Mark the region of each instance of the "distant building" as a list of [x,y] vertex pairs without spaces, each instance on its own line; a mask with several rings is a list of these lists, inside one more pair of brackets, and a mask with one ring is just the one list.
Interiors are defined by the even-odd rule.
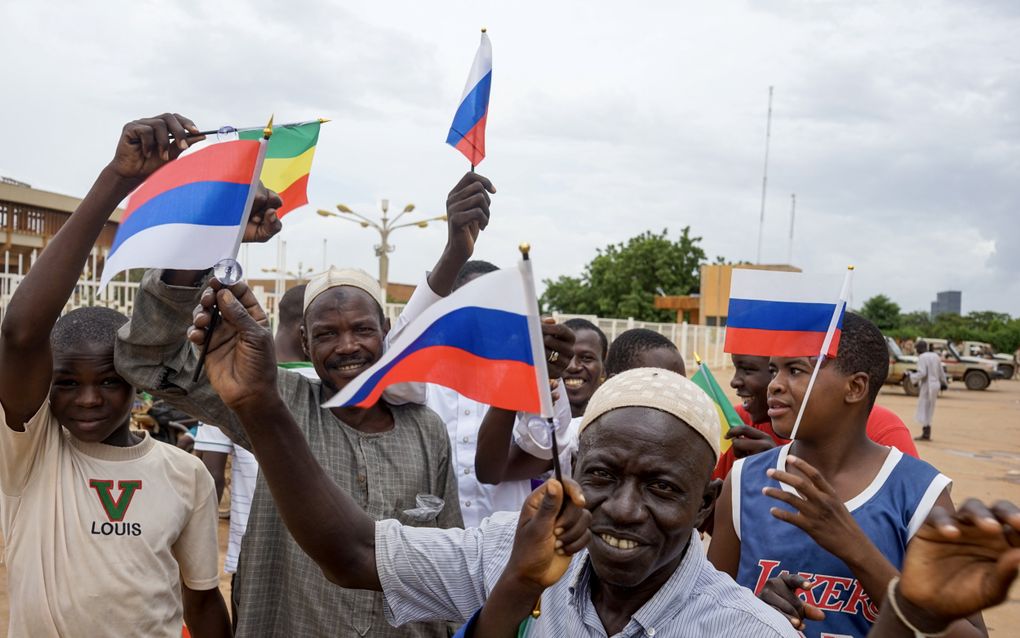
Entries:
[[[33,260],[44,248],[81,202],[78,198],[36,189],[27,184],[10,178],[0,177],[0,236],[3,242],[0,258],[0,271],[10,273],[27,272]],[[101,231],[97,240],[95,256],[86,266],[86,276],[91,279],[101,269],[105,256],[112,244],[123,210],[117,209]]]
[[731,277],[734,268],[792,272],[801,272],[801,269],[791,265],[779,264],[772,265],[728,264],[708,264],[700,266],[700,287],[699,294],[684,296],[655,296],[654,303],[656,308],[675,310],[677,314],[677,323],[685,322],[715,327],[724,327],[727,322]]
[[936,300],[931,303],[931,319],[934,321],[939,316],[943,314],[950,314],[961,315],[962,295],[961,291],[943,291],[937,293]]

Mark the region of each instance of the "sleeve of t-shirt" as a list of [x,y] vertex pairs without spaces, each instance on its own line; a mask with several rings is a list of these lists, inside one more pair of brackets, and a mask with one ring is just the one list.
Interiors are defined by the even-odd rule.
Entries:
[[194,472],[196,478],[193,496],[193,508],[188,521],[172,548],[175,557],[179,565],[183,582],[189,589],[200,591],[216,588],[219,584],[218,543],[217,534],[218,506],[213,478],[200,462],[196,466]]
[[229,455],[233,452],[234,444],[218,427],[202,423],[199,424],[197,433],[195,437],[195,451],[220,453]]
[[6,425],[4,410],[0,403],[0,489],[5,495],[15,497],[20,496],[28,483],[32,471],[38,462],[48,454],[56,454],[55,448],[59,445],[60,428],[50,410],[48,401],[44,401],[35,415],[24,424],[26,430],[19,432],[13,430]]

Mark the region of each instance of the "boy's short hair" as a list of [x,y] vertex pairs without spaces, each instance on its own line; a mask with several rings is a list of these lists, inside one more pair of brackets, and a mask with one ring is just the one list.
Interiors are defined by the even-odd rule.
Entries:
[[114,349],[118,329],[129,321],[125,315],[112,309],[103,307],[83,307],[71,311],[58,319],[51,332],[51,347],[54,352],[67,352],[97,346],[109,347],[111,354]]
[[837,369],[847,375],[863,372],[868,375],[869,410],[873,407],[880,390],[888,375],[889,364],[887,344],[883,335],[877,326],[869,320],[855,313],[845,312],[835,365]]
[[573,331],[588,330],[593,332],[598,336],[601,347],[601,358],[604,363],[608,353],[608,341],[606,336],[603,331],[590,321],[582,318],[573,318],[564,322],[564,325]]
[[677,346],[670,339],[659,333],[652,330],[641,328],[634,328],[623,332],[611,343],[604,368],[608,377],[635,367],[638,354],[655,349],[670,349],[678,352]]
[[483,260],[469,260],[460,269],[455,279],[452,290],[456,290],[475,277],[499,270],[498,266]]
[[291,288],[284,293],[279,302],[278,308],[279,312],[279,323],[285,325],[293,325],[299,323],[303,316],[303,302],[306,286],[306,284],[301,284]]

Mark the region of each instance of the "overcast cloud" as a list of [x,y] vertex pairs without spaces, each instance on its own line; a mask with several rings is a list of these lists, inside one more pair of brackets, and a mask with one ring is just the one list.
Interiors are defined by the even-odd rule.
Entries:
[[[313,213],[341,202],[366,212],[387,196],[395,209],[414,201],[420,215],[442,214],[447,191],[467,168],[464,158],[443,143],[483,26],[488,26],[494,49],[494,74],[484,172],[497,184],[492,223],[476,256],[509,265],[521,240],[531,241],[539,277],[578,274],[597,248],[651,229],[692,227],[710,256],[755,260],[768,85],[776,86],[763,261],[786,262],[790,193],[798,194],[793,262],[808,271],[835,271],[856,264],[855,300],[886,292],[907,310],[926,309],[938,290],[962,289],[965,311],[991,309],[1020,315],[1020,51],[1020,2],[982,1],[821,2],[792,0],[660,3],[578,2],[354,2],[241,0],[222,2],[6,0],[1,6],[0,173],[55,191],[82,196],[113,149],[119,127],[129,119],[175,109],[205,127],[259,125],[274,111],[278,122],[333,117],[322,130],[310,187],[312,205],[286,218],[289,268],[322,266],[322,237],[329,239],[329,262],[375,270],[374,233]],[[396,233],[391,280],[413,282],[433,263],[445,240],[445,229],[433,226]],[[274,246],[252,248],[253,269],[275,265]]]

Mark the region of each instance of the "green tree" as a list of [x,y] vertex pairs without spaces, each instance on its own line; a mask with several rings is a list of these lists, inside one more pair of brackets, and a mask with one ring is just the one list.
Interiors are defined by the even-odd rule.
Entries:
[[627,241],[601,248],[579,278],[562,276],[556,280],[544,280],[547,288],[541,300],[545,310],[579,314],[594,314],[607,317],[631,317],[646,321],[671,321],[675,316],[672,310],[655,310],[653,299],[657,294],[674,295],[686,295],[697,291],[700,283],[700,265],[706,262],[706,254],[700,246],[701,237],[691,237],[689,226],[684,228],[676,240],[669,239],[668,228],[659,233],[647,231]]
[[879,294],[867,300],[860,309],[860,314],[874,323],[883,331],[896,329],[901,324],[900,315],[901,309],[899,305],[894,302],[884,294]]

